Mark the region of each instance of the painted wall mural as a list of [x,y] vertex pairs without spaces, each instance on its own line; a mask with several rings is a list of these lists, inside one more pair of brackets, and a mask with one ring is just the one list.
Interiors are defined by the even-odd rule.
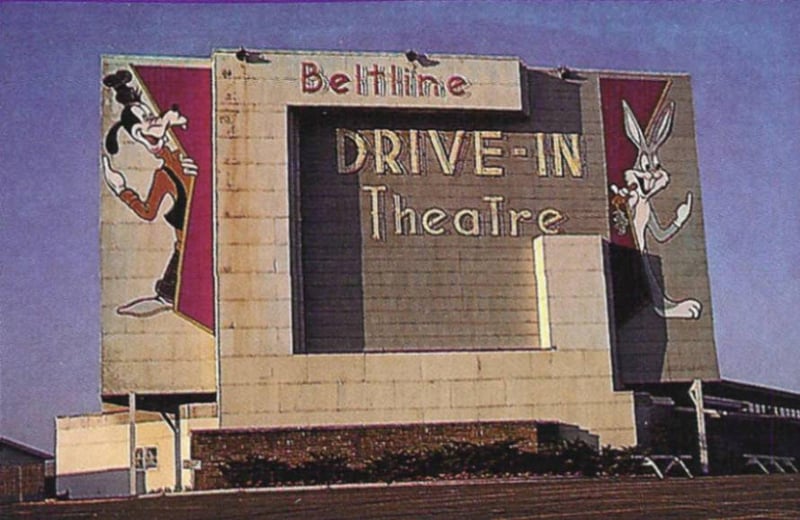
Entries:
[[[210,332],[214,327],[211,191],[211,86],[209,69],[132,66],[106,75],[103,79],[105,95],[112,97],[121,108],[118,119],[106,132],[103,145],[102,162],[103,178],[108,189],[142,221],[154,222],[161,213],[166,224],[163,232],[173,234],[173,251],[165,251],[165,267],[159,279],[153,281],[153,293],[141,295],[131,300],[118,302],[116,313],[121,316],[136,318],[148,318],[171,310]],[[142,175],[141,171],[125,172],[113,163],[122,146],[131,146],[153,158],[159,166],[149,171],[149,187],[144,191],[130,187],[129,176]],[[129,137],[122,143],[122,135]]]
[[[654,311],[662,318],[698,319],[702,312],[702,304],[695,298],[676,299],[668,295],[652,264],[648,246],[649,237],[660,243],[669,242],[685,225],[692,215],[693,193],[688,190],[683,201],[675,209],[675,216],[666,227],[657,214],[652,200],[668,188],[670,181],[670,174],[659,157],[659,151],[672,135],[676,106],[675,101],[667,101],[670,81],[649,81],[605,80],[605,124],[613,127],[606,130],[609,189],[611,193],[610,208],[611,242],[640,250]],[[649,123],[643,131],[631,104],[637,105],[639,114],[647,114]],[[614,127],[614,121],[623,128],[625,135],[634,148],[620,144],[621,127]]]
[[[663,227],[650,200],[668,187],[670,180],[669,173],[659,161],[658,151],[671,135],[676,103],[670,102],[657,119],[650,136],[646,136],[627,102],[622,101],[626,134],[639,151],[633,166],[624,173],[625,185],[621,187],[613,184],[609,187],[616,196],[611,200],[614,207],[612,217],[616,233],[632,231],[636,246],[642,253],[647,253],[647,239],[649,235],[659,242],[668,242],[680,231],[690,217],[692,209],[692,192],[687,193],[685,201],[676,208],[676,216],[668,226]],[[683,318],[698,319],[702,311],[702,304],[691,297],[677,302],[667,295],[653,271],[649,258],[646,254],[642,256],[653,300],[654,308],[659,315],[666,318]]]

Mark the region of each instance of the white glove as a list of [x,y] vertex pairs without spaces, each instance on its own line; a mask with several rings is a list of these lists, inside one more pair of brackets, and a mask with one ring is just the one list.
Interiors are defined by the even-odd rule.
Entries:
[[189,176],[196,176],[198,173],[198,166],[192,158],[182,155],[181,154],[180,159],[181,163],[184,173]]
[[690,191],[687,195],[686,201],[680,204],[676,211],[677,215],[674,222],[677,227],[682,227],[688,219],[691,213],[692,207],[693,196]]
[[106,183],[113,193],[118,197],[126,188],[126,180],[122,173],[112,168],[109,158],[104,154],[102,159],[104,178]]

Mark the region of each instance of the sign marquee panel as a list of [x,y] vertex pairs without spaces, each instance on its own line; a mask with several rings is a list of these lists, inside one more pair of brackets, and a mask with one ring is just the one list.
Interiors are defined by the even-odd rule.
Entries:
[[314,55],[301,55],[276,52],[269,55],[271,68],[252,71],[253,79],[259,79],[261,74],[276,74],[281,78],[291,78],[291,92],[286,97],[286,102],[314,105],[387,106],[429,108],[457,108],[520,111],[523,107],[519,61],[515,58],[436,55],[435,59],[412,54],[413,60],[395,55],[367,54],[358,57],[336,53],[321,53]]
[[300,192],[305,348],[309,352],[346,351],[396,351],[530,349],[539,347],[535,274],[533,266],[532,239],[542,234],[601,233],[605,228],[603,180],[595,168],[600,160],[582,132],[534,131],[501,125],[454,127],[445,116],[407,117],[401,127],[391,127],[377,115],[366,122],[304,111],[300,128]]
[[[580,180],[586,172],[583,138],[578,134],[527,134],[480,130],[443,132],[438,130],[418,130],[396,131],[383,129],[364,131],[337,129],[337,168],[340,175],[360,175],[362,196],[369,202],[369,235],[372,240],[385,241],[390,233],[396,236],[426,235],[431,236],[498,237],[534,236],[539,233],[558,234],[568,217],[562,212],[552,207],[537,209],[511,207],[509,200],[532,200],[532,177]],[[432,207],[416,208],[407,205],[408,197],[400,191],[405,187],[420,193],[415,196],[419,200],[424,192],[438,192],[451,201],[466,187],[475,188],[480,186],[486,189],[469,206],[449,211],[434,201]],[[356,150],[348,155],[348,145]]]

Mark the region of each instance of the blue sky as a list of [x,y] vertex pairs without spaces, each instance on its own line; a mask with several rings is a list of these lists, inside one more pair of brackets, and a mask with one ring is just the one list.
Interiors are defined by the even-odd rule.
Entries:
[[215,48],[252,48],[401,51],[411,48],[431,52],[518,56],[530,66],[687,72],[692,76],[716,336],[723,377],[800,391],[800,262],[800,205],[797,201],[800,101],[800,2],[641,2],[579,1],[519,2],[486,0],[478,2],[366,2],[247,4],[186,4],[26,3],[0,2],[0,176],[0,240],[0,433],[52,451],[53,417],[99,410],[99,230],[100,56],[118,54],[208,57]]

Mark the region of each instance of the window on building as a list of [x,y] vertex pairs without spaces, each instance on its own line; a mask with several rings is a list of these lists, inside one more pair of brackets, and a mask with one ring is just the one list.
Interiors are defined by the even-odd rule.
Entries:
[[141,447],[136,449],[135,454],[135,465],[136,469],[141,470],[156,469],[158,466],[158,462],[157,447]]

